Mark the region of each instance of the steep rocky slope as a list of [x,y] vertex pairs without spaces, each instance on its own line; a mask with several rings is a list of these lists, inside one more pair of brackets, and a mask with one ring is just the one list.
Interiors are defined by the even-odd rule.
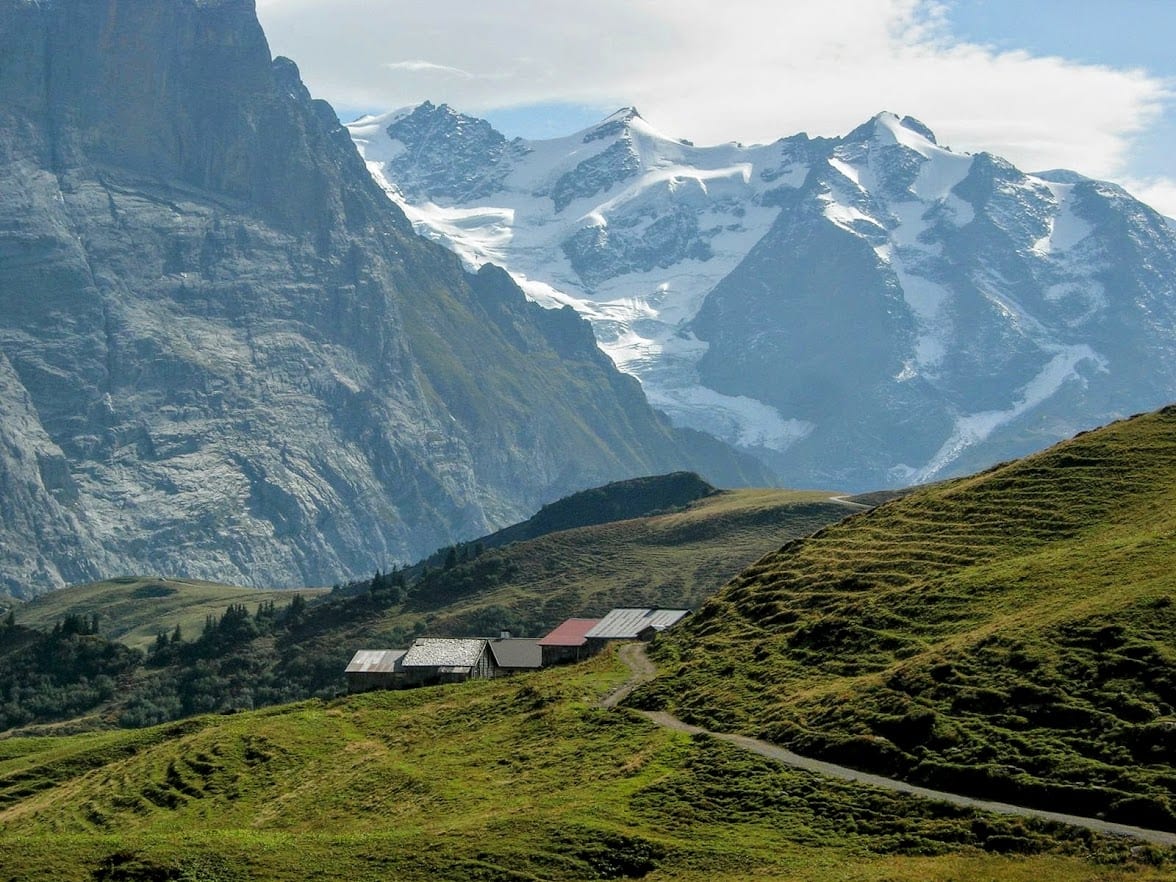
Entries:
[[0,587],[20,594],[126,572],[156,572],[249,584],[323,584],[515,521],[572,490],[631,475],[694,467],[721,484],[745,477],[735,457],[707,439],[677,433],[649,408],[636,381],[617,373],[573,311],[552,312],[527,302],[506,274],[491,267],[469,276],[450,253],[421,239],[373,183],[329,105],[310,98],[292,61],[272,59],[249,0],[144,0],[134,4],[0,1],[0,421]]

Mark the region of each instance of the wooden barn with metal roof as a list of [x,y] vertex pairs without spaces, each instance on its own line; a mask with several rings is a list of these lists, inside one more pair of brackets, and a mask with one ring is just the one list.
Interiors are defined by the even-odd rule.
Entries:
[[537,638],[519,638],[507,636],[489,640],[489,649],[495,665],[494,675],[498,676],[537,670],[543,666],[543,653]]
[[355,653],[345,671],[345,675],[348,692],[359,692],[377,689],[388,689],[397,687],[402,676],[400,664],[408,650],[360,650]]

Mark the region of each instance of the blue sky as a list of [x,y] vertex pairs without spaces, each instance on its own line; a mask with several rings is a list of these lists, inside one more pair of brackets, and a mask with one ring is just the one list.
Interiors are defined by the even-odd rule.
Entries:
[[[1085,63],[1121,67],[1141,67],[1154,76],[1176,82],[1176,2],[1172,0],[991,0],[970,0],[949,5],[947,18],[951,32],[959,38],[990,45],[1006,51],[1021,50],[1040,55],[1054,55]],[[1138,177],[1165,177],[1176,179],[1176,101],[1169,101],[1165,111],[1146,136],[1139,138],[1130,151],[1130,165]]]
[[1005,50],[1022,49],[1036,54],[1057,55],[1084,62],[1120,66],[1142,66],[1157,74],[1170,76],[1176,73],[1172,45],[1176,32],[1176,4],[1170,0],[968,0],[947,5],[947,18],[952,31],[959,37],[996,46]]
[[838,0],[592,0],[512,0],[511,4],[469,0],[424,5],[414,0],[258,0],[258,10],[274,52],[295,58],[312,93],[331,101],[344,118],[433,100],[488,118],[507,135],[554,137],[589,125],[621,106],[636,105],[648,121],[666,134],[704,144],[730,140],[759,143],[803,131],[813,135],[841,135],[882,109],[912,115],[927,123],[952,149],[995,152],[1026,170],[1062,167],[1117,181],[1169,215],[1176,216],[1176,62],[1176,0]]

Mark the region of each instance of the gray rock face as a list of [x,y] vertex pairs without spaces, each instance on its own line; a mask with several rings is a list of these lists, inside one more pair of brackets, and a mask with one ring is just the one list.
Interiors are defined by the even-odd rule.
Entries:
[[635,380],[618,373],[594,345],[589,327],[572,312],[550,312],[528,302],[505,274],[490,267],[471,277],[451,254],[413,235],[406,219],[375,186],[330,107],[309,97],[292,62],[272,59],[250,3],[243,0],[140,0],[134,3],[0,0],[0,381],[0,588],[20,596],[87,579],[147,571],[257,585],[324,585],[518,520],[567,492],[629,475],[696,467],[720,482],[763,478],[730,452],[673,430],[648,407]]
[[550,195],[556,212],[561,212],[577,199],[592,197],[637,174],[640,169],[640,158],[629,134],[627,129],[603,151],[578,163],[574,168],[560,176],[553,185]]
[[403,191],[417,198],[437,198],[466,199],[483,197],[499,188],[512,160],[523,157],[527,150],[518,139],[509,142],[486,121],[457,113],[446,105],[435,106],[430,102],[425,102],[387,126],[387,135],[397,142],[412,145],[412,149],[390,160],[390,168]]
[[708,241],[717,231],[700,231],[697,213],[684,208],[662,213],[651,210],[607,226],[587,226],[579,229],[562,243],[562,249],[570,264],[587,286],[593,287],[627,272],[664,269],[689,259],[707,262],[713,255]]

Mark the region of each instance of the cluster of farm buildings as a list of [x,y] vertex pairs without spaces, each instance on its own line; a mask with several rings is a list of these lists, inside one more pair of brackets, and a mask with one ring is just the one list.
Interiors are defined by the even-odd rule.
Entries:
[[613,610],[602,619],[571,618],[544,636],[537,638],[517,638],[504,633],[497,638],[417,638],[408,649],[357,651],[346,669],[347,686],[350,693],[378,689],[393,689],[491,678],[581,660],[595,654],[614,641],[649,640],[687,615],[689,610],[673,609],[621,608]]

